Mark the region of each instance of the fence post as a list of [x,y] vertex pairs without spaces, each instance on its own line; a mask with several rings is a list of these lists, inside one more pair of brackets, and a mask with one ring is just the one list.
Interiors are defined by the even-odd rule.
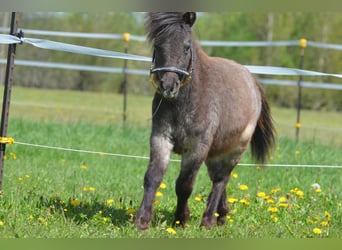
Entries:
[[[13,79],[14,63],[14,59],[16,51],[16,44],[10,44],[8,47],[8,52],[6,69],[4,87],[3,103],[2,110],[1,119],[0,134],[1,138],[0,147],[0,195],[2,188],[2,184],[4,165],[4,160],[7,141],[3,139],[7,136],[8,121],[9,117],[10,102],[12,87]],[[16,12],[12,12],[11,20],[10,35],[17,35],[19,14]]]
[[[300,75],[299,78],[297,86],[298,86],[297,108],[297,120],[295,124],[296,132],[296,142],[300,141],[299,140],[299,133],[301,125],[300,118],[301,107],[302,97],[302,87],[301,83],[302,79],[302,75]],[[299,68],[302,69],[303,69],[304,57],[304,52],[307,45],[307,40],[303,38],[299,40],[299,44],[301,49],[300,56],[300,63]]]
[[[125,59],[124,62],[124,69],[123,67],[124,76],[122,85],[123,99],[123,114],[122,112],[123,119],[123,123],[125,124],[127,117],[127,70],[126,72],[127,66],[127,59]],[[125,47],[124,49],[125,53],[128,53],[128,47],[130,40],[130,33],[123,33],[123,39],[125,43]]]

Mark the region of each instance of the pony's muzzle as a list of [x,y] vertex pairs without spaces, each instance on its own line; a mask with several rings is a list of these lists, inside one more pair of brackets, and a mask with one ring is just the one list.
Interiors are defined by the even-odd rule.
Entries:
[[178,73],[172,72],[165,72],[162,77],[161,77],[159,82],[160,86],[160,89],[162,93],[165,98],[173,98],[177,97],[179,90],[181,81],[180,78],[181,77]]

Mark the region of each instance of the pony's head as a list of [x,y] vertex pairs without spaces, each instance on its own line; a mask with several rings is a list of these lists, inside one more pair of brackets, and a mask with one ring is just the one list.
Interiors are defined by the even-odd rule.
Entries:
[[196,19],[196,12],[153,12],[147,14],[146,22],[147,36],[148,40],[153,43],[153,55],[150,76],[151,80],[156,86],[159,92],[166,98],[173,98],[177,97],[180,88],[189,82],[192,76],[194,55],[193,54],[193,38],[191,28]]

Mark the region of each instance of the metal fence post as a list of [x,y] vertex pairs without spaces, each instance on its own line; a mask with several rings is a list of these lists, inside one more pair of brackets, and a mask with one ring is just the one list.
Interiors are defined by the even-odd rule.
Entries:
[[[122,84],[123,100],[123,112],[122,117],[123,115],[123,123],[125,124],[127,117],[127,61],[129,60],[125,59],[124,62],[124,66],[123,70],[124,76]],[[130,33],[123,33],[123,40],[125,43],[125,53],[128,53],[128,48],[130,40]]]
[[[297,86],[298,86],[297,108],[297,120],[295,124],[296,132],[296,142],[300,141],[299,140],[299,133],[301,125],[300,116],[301,109],[302,95],[302,84],[301,86],[302,79],[302,75],[300,75],[299,78]],[[303,38],[299,40],[299,44],[301,49],[300,58],[300,63],[299,68],[302,69],[303,69],[304,57],[304,52],[307,45],[307,40]]]
[[[7,132],[9,115],[10,103],[12,87],[13,79],[14,63],[14,59],[16,51],[16,44],[10,44],[8,47],[8,52],[6,70],[4,88],[3,102],[1,118],[0,135],[2,139],[7,136]],[[4,161],[6,146],[7,143],[2,140],[0,144],[0,193],[2,189],[2,184],[4,165]],[[11,18],[10,35],[17,35],[18,25],[19,14],[17,12],[13,12]]]

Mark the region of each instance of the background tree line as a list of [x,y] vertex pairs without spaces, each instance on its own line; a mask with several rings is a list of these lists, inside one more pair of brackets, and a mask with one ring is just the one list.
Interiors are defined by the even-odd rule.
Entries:
[[[245,41],[263,41],[296,40],[303,38],[317,42],[341,44],[342,38],[342,16],[338,13],[249,13],[199,13],[194,29],[195,37],[200,40]],[[126,32],[136,35],[144,35],[143,13],[116,12],[116,13],[20,13],[19,27],[23,29],[33,29],[76,32],[109,33],[120,34]],[[44,88],[54,88],[93,91],[105,91],[120,92],[123,75],[117,74],[29,67],[17,66],[15,70],[15,85]],[[292,45],[292,47],[203,47],[209,55],[229,58],[237,61],[242,64],[257,65],[268,65],[299,68],[300,48]],[[18,46],[16,59],[22,59],[42,61],[115,67],[123,67],[124,60],[111,59],[38,49],[29,45],[24,44]],[[304,69],[332,73],[341,73],[342,65],[342,51],[309,47],[305,51]],[[342,91],[315,89],[303,89],[303,107],[310,109],[322,109],[342,111]],[[55,37],[44,36],[40,38],[115,51],[124,52],[124,42],[120,40]],[[287,107],[295,107],[297,95],[295,87],[267,85],[267,96],[273,103]],[[138,94],[152,94],[153,90],[148,81],[148,77],[128,75],[128,92]],[[129,53],[140,55],[151,56],[151,46],[145,42],[131,41],[129,45]],[[303,77],[307,81],[341,83],[341,79],[329,77]],[[128,61],[128,68],[148,69],[149,65],[145,62]],[[2,26],[9,26],[8,13],[0,13],[0,20],[4,20]],[[7,46],[2,46],[0,52],[2,59],[6,57]],[[277,77],[277,79],[299,79],[295,77]]]

